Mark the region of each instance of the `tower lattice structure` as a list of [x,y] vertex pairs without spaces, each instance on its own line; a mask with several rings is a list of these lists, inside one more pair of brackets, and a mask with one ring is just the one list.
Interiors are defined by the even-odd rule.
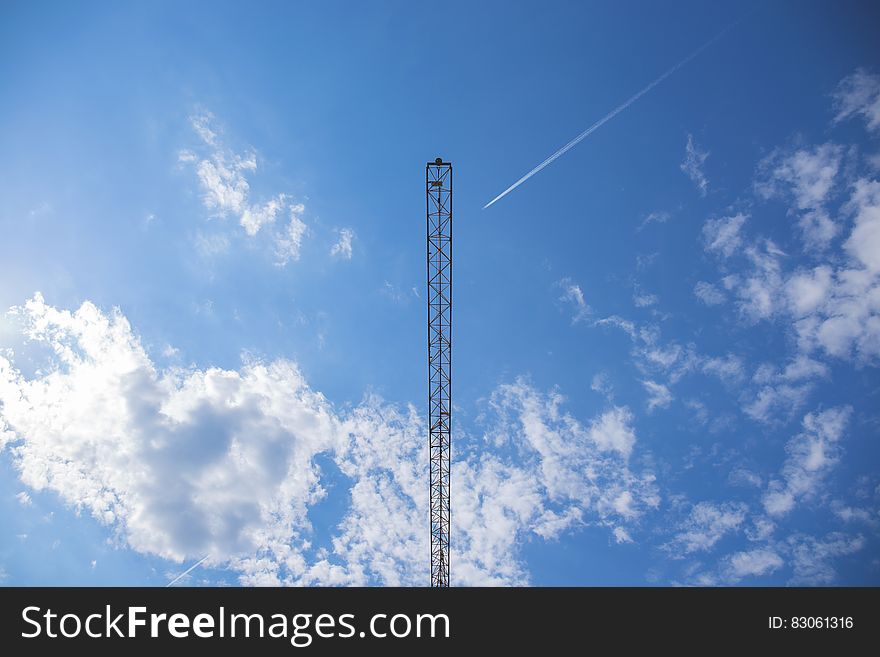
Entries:
[[451,403],[452,307],[452,165],[438,158],[426,164],[428,317],[429,423],[430,479],[430,521],[431,587],[449,587],[450,494]]

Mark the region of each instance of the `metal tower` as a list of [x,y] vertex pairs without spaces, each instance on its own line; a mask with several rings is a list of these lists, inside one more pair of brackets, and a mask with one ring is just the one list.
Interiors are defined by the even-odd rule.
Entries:
[[431,587],[449,587],[450,481],[451,375],[452,291],[452,165],[440,158],[426,164],[428,317],[429,423],[430,485]]

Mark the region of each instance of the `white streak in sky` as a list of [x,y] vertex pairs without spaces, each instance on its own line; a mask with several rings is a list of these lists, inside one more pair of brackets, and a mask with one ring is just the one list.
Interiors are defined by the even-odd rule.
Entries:
[[209,555],[207,555],[179,575],[165,586],[170,587],[191,572],[200,565],[207,559]]
[[704,50],[716,42],[730,29],[741,21],[737,21],[727,27],[661,75],[641,90],[597,121],[569,142],[523,176],[484,206],[484,210],[502,198],[564,154],[580,142],[631,105],[697,56]]

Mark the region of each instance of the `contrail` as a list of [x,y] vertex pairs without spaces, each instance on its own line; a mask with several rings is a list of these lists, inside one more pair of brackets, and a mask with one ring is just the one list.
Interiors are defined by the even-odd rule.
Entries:
[[184,577],[200,565],[207,559],[209,555],[208,554],[189,568],[179,575],[173,580],[166,585],[166,588],[171,586]]
[[682,60],[673,66],[637,93],[608,113],[523,176],[484,206],[484,210],[495,203],[564,154],[580,142],[631,105],[697,56],[704,50],[721,38],[725,33],[742,21],[738,20],[725,28],[711,39],[695,50]]

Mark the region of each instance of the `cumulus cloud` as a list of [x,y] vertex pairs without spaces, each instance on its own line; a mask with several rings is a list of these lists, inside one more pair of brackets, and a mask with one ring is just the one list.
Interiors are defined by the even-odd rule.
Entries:
[[845,208],[854,218],[852,232],[844,244],[844,253],[833,261],[787,271],[784,266],[787,256],[770,240],[759,240],[743,249],[747,266],[738,273],[728,275],[723,280],[725,288],[735,295],[737,306],[742,316],[753,323],[782,316],[791,320],[800,351],[807,354],[820,350],[831,356],[861,363],[871,362],[880,357],[880,255],[880,182],[862,178],[855,181]]
[[777,150],[759,164],[760,178],[756,184],[756,191],[765,198],[780,197],[792,200],[792,213],[797,216],[798,225],[807,248],[820,250],[827,247],[840,230],[840,226],[832,220],[824,206],[831,195],[843,158],[843,148],[830,142],[811,148],[800,149],[789,153]]
[[[297,259],[301,240],[306,231],[300,216],[304,210],[303,204],[291,202],[288,194],[278,193],[262,203],[251,201],[251,186],[248,178],[256,173],[258,166],[255,152],[236,153],[224,145],[216,128],[214,116],[208,112],[190,116],[190,124],[201,140],[201,155],[189,149],[182,150],[177,158],[182,164],[194,166],[201,188],[204,205],[221,217],[231,216],[235,217],[247,236],[253,238],[259,233],[268,231],[275,225],[278,217],[289,211],[290,223],[285,227],[275,229],[270,238],[275,244],[279,265]],[[218,239],[224,236],[215,236],[211,242],[198,244],[199,248],[206,247],[210,255],[223,252],[213,247],[219,244]]]
[[332,256],[338,256],[349,261],[352,257],[353,253],[353,247],[352,243],[355,235],[353,230],[349,228],[344,228],[339,231],[339,240],[331,247],[330,254]]
[[758,193],[767,198],[777,195],[790,195],[798,210],[808,210],[820,208],[829,197],[842,161],[843,150],[841,146],[829,143],[810,148],[800,149],[788,154],[778,150],[759,164],[759,171],[764,172],[767,178],[756,183]]
[[844,246],[850,261],[842,266],[821,265],[811,270],[795,272],[788,282],[787,292],[801,349],[808,352],[819,348],[832,356],[869,363],[880,357],[880,254],[880,182],[860,178],[854,184],[852,194],[846,206],[854,216],[854,227]]
[[793,510],[798,500],[815,496],[827,472],[838,461],[841,451],[839,442],[849,421],[852,410],[848,405],[829,409],[818,413],[810,413],[803,418],[803,431],[791,439],[786,445],[787,458],[778,475],[770,480],[762,501],[765,511],[771,516],[778,517],[785,516]]
[[708,181],[703,171],[704,164],[710,153],[699,148],[694,139],[693,135],[689,134],[686,145],[685,159],[680,168],[692,181],[698,188],[702,196],[706,196],[708,189]]
[[746,248],[744,253],[751,265],[750,269],[738,279],[736,289],[738,309],[743,316],[752,322],[772,317],[779,309],[780,290],[783,284],[781,258],[786,255],[769,239]]
[[[28,338],[50,348],[52,365],[29,378],[16,369],[9,354],[0,358],[0,435],[24,483],[31,489],[52,491],[73,508],[90,513],[132,549],[178,562],[205,558],[208,565],[232,568],[244,584],[424,584],[426,506],[424,424],[413,406],[399,407],[371,395],[355,406],[340,411],[310,386],[294,362],[245,360],[240,369],[157,368],[121,312],[104,313],[88,301],[74,312],[53,308],[38,295],[16,311]],[[584,423],[568,413],[558,391],[541,392],[523,379],[498,387],[488,402],[486,437],[480,451],[463,448],[453,466],[452,485],[456,501],[456,584],[528,583],[529,574],[517,550],[526,537],[549,538],[586,523],[605,527],[620,543],[640,517],[660,503],[652,472],[635,472],[628,462],[637,441],[631,412],[615,405]],[[321,544],[311,516],[313,506],[340,485],[349,504],[336,526],[325,528],[331,537]]]
[[704,246],[707,251],[721,255],[726,258],[730,258],[742,243],[742,238],[740,234],[740,230],[748,218],[745,214],[739,213],[732,216],[707,220],[703,227],[702,232]]
[[855,182],[850,205],[855,214],[855,224],[851,234],[845,244],[845,248],[870,274],[875,275],[880,271],[880,182],[873,180],[861,179]]

